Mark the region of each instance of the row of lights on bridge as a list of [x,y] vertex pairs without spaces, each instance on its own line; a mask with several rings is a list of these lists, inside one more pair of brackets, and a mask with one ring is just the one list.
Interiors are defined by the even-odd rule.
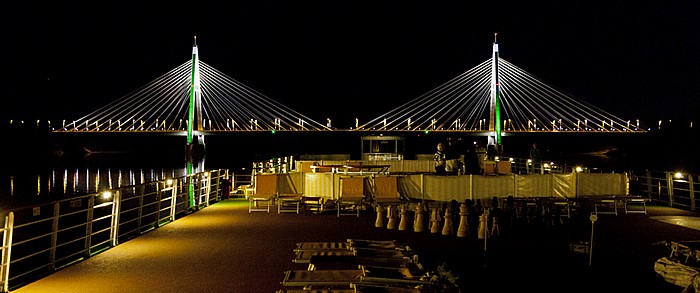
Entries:
[[[566,128],[561,119],[557,120],[551,120],[552,128],[548,129],[540,127],[536,119],[528,120],[527,131],[614,131],[618,130],[614,125],[613,121],[604,121],[596,128],[588,127],[588,120],[583,120],[583,127],[580,120],[578,120],[575,127]],[[110,119],[106,131],[113,131],[112,126],[116,126],[115,131],[129,130],[132,131],[142,131],[146,130],[145,123],[143,120],[137,121],[132,119],[131,123],[123,123],[119,120],[115,123]],[[65,131],[90,131],[90,125],[94,125],[92,130],[100,131],[100,125],[98,121],[92,123],[85,121],[82,128],[74,121],[66,126],[66,120],[63,120],[61,129]],[[160,121],[156,119],[155,127],[150,126],[147,130],[186,130],[188,121],[181,119],[177,128],[166,129],[166,121]],[[486,124],[486,119],[480,119],[478,128],[467,129],[463,127],[460,119],[456,119],[448,128],[450,130],[466,130],[481,131],[485,130]],[[640,131],[638,118],[634,126],[629,119],[626,126],[622,128],[622,131]],[[250,119],[248,130],[262,130],[257,119]],[[227,119],[225,130],[235,130],[238,125],[234,119]],[[513,124],[511,119],[503,120],[503,129],[506,131],[514,131]],[[284,130],[281,119],[275,118],[273,125],[273,130]],[[445,130],[437,125],[437,119],[432,119],[427,130]],[[212,121],[204,119],[204,128],[213,130]],[[295,125],[300,129],[306,129],[305,122],[302,118]],[[385,118],[382,126],[379,130],[387,130],[389,123]],[[331,119],[327,118],[326,128],[332,129]],[[412,122],[410,118],[407,121],[407,126],[406,130],[411,130]],[[359,119],[355,118],[355,129],[359,129]],[[664,120],[658,120],[658,129],[662,128]],[[49,119],[47,123],[49,129],[54,130]],[[41,124],[41,120],[36,120],[36,127],[39,128]],[[390,130],[402,130],[397,126]],[[14,125],[15,121],[10,119],[10,125]],[[693,128],[693,122],[691,121],[689,127]],[[20,120],[19,123],[24,125],[24,120]],[[668,120],[669,125],[673,120]]]

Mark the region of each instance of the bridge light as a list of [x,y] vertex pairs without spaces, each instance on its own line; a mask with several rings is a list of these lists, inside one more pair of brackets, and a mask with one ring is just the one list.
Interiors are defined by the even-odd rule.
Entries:
[[272,131],[271,129],[271,134],[275,134],[276,132],[277,131],[273,129]]
[[428,135],[426,134],[429,134],[429,130],[425,130],[424,133],[424,134]]

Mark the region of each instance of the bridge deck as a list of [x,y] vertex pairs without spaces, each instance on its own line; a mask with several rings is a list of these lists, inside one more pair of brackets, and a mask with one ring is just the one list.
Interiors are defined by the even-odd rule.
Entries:
[[697,216],[690,212],[650,205],[648,215],[641,214],[601,215],[595,225],[596,235],[592,267],[588,267],[588,259],[569,251],[568,244],[577,240],[589,241],[591,227],[586,215],[581,215],[568,225],[556,227],[531,226],[509,229],[501,224],[501,236],[489,239],[486,269],[483,262],[483,242],[473,237],[463,238],[374,227],[376,213],[367,210],[359,217],[338,217],[334,214],[248,212],[245,200],[231,199],[220,202],[46,277],[17,289],[12,292],[274,292],[283,288],[280,283],[286,270],[306,269],[306,265],[293,263],[295,243],[313,241],[344,241],[349,238],[399,241],[409,245],[419,256],[426,269],[443,263],[459,277],[458,282],[463,292],[483,292],[484,288],[504,292],[510,289],[535,289],[539,292],[557,292],[596,289],[654,292],[681,292],[680,287],[669,284],[654,274],[653,261],[668,254],[665,249],[651,244],[663,240],[681,240],[700,239],[700,231],[653,220],[651,216],[668,215]]

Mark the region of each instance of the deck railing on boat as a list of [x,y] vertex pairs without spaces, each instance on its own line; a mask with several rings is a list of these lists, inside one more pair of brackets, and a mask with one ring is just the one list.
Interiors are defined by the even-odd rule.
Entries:
[[181,177],[118,188],[101,192],[0,212],[3,239],[0,267],[0,283],[2,292],[7,292],[24,284],[37,280],[62,268],[86,259],[205,207],[220,200],[228,188],[229,170],[220,169],[198,173]]
[[670,171],[664,171],[644,170],[646,171],[633,175],[630,182],[632,191],[650,199],[654,202],[665,204],[672,207],[688,210],[696,212],[699,198],[697,193],[700,189],[698,185],[700,182],[700,175],[696,174]]

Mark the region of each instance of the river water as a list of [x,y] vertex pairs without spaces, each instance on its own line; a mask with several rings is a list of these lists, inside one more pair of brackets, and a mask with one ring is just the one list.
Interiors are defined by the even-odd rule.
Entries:
[[[9,131],[12,141],[3,156],[4,164],[0,171],[0,208],[5,209],[60,199],[80,194],[97,192],[109,188],[181,176],[186,173],[185,137],[181,135],[122,133],[42,133],[22,131]],[[532,133],[507,135],[502,138],[503,156],[523,158],[527,157],[530,146],[534,141],[542,151],[544,160],[569,165],[583,165],[590,169],[605,172],[642,172],[646,169],[666,171],[682,170],[688,172],[700,172],[699,156],[694,148],[698,139],[696,133],[671,131],[639,134],[571,133]],[[276,132],[211,134],[205,137],[206,149],[205,157],[193,164],[203,170],[225,168],[236,172],[249,173],[253,162],[267,161],[272,158],[292,156],[296,159],[322,155],[337,155],[354,160],[361,159],[361,136],[376,135],[369,133],[342,131],[338,132]],[[415,159],[417,155],[434,153],[436,144],[451,139],[457,142],[458,152],[466,151],[475,142],[486,144],[486,137],[478,134],[436,133],[411,132],[385,135],[397,135],[404,138],[404,155],[406,159]]]

